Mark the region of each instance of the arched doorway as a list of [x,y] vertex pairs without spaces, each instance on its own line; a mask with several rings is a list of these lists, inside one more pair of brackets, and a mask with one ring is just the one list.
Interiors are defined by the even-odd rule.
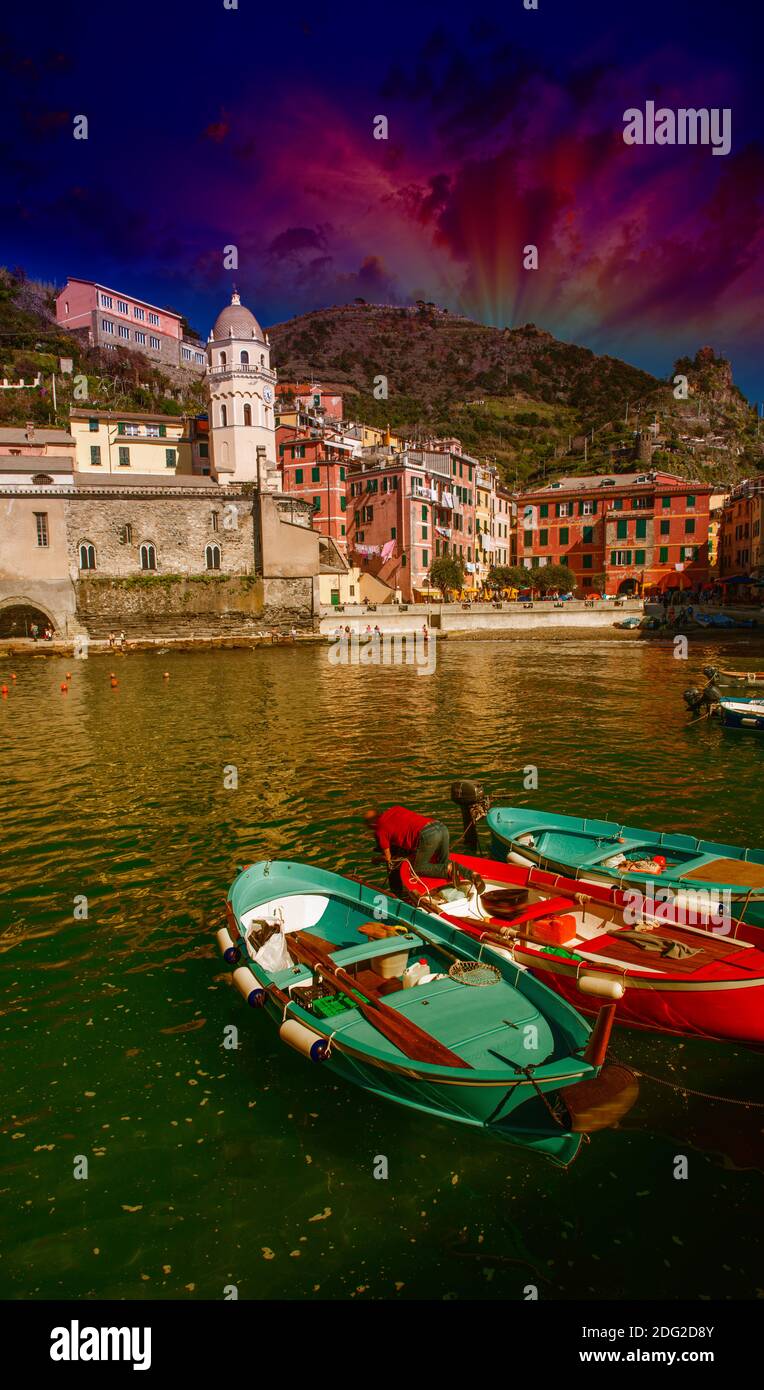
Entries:
[[55,624],[48,614],[31,603],[19,602],[0,608],[0,639],[29,638],[34,636],[33,629],[35,626],[40,637],[47,627],[55,633]]
[[638,580],[632,577],[622,580],[618,589],[618,596],[625,597],[633,596],[638,593]]

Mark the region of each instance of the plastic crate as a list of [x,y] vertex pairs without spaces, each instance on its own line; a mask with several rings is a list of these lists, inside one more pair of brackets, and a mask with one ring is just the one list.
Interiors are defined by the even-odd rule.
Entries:
[[322,997],[313,1001],[312,1008],[313,1013],[322,1018],[330,1017],[344,1012],[348,1009],[356,1007],[355,1003],[345,995],[336,994]]

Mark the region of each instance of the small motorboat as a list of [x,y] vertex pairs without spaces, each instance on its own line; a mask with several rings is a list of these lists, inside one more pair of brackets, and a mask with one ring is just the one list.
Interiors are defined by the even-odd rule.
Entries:
[[764,698],[742,698],[722,697],[718,703],[719,718],[727,728],[764,730]]
[[706,666],[702,670],[709,683],[721,689],[732,688],[750,688],[764,690],[764,672],[746,672],[710,666]]
[[699,890],[707,897],[712,914],[724,913],[756,928],[764,928],[764,851],[709,841],[689,835],[646,830],[608,821],[540,811],[530,807],[502,806],[488,810],[485,822],[491,835],[493,857],[503,862],[539,867],[586,882],[639,890],[654,898],[661,889],[670,889],[679,908],[697,904]]
[[457,887],[448,880],[421,877],[406,859],[397,869],[404,892],[414,902],[459,927],[469,937],[528,970],[585,1014],[595,1012],[604,998],[617,1001],[616,1023],[656,1032],[760,1045],[764,1042],[764,952],[745,937],[756,937],[764,947],[764,933],[735,921],[727,935],[702,927],[680,925],[685,914],[672,903],[658,902],[635,914],[628,893],[516,864],[505,864],[455,853],[451,860],[469,876]]
[[637,1083],[626,1067],[604,1063],[614,1004],[605,1000],[594,1031],[565,1000],[500,955],[483,960],[483,948],[446,921],[338,874],[294,862],[272,861],[247,866],[234,881],[227,899],[228,926],[218,931],[218,944],[233,971],[233,983],[251,1006],[261,1006],[283,1042],[330,1073],[404,1107],[477,1128],[567,1166],[578,1152],[582,1134],[617,1122],[636,1100]]

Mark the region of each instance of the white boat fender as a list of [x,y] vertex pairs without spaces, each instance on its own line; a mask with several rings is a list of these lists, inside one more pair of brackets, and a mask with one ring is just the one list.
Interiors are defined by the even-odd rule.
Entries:
[[232,938],[227,928],[220,928],[216,934],[216,939],[220,950],[224,958],[228,964],[233,964],[238,962],[241,958],[241,952],[239,947]]
[[233,973],[233,981],[238,991],[251,1007],[261,1007],[265,1004],[266,991],[248,966],[239,966]]
[[623,980],[609,975],[582,972],[577,977],[577,986],[581,993],[611,1000],[618,1001],[624,997],[625,989]]
[[281,1025],[279,1029],[279,1037],[284,1042],[302,1055],[317,1063],[327,1060],[330,1053],[330,1040],[317,1033],[296,1019],[288,1018]]

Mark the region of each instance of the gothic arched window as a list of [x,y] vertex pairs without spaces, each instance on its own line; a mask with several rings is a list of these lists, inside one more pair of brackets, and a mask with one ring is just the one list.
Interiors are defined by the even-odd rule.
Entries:
[[157,567],[156,550],[153,543],[143,543],[140,548],[140,559],[141,569],[145,571],[156,571]]
[[221,351],[220,356],[220,365],[225,366],[227,362],[227,356],[225,351]]
[[244,426],[252,426],[252,410],[250,404],[245,404],[243,409],[244,419]]
[[79,547],[79,568],[83,571],[96,569],[96,559],[94,546],[90,543],[84,541]]
[[220,421],[222,427],[226,427],[228,422],[227,417],[227,408],[225,404],[222,404],[220,408]]
[[249,365],[249,354],[247,350],[242,350],[240,356],[240,361],[242,365]]
[[221,554],[220,547],[216,544],[209,544],[205,550],[205,561],[207,570],[220,570],[221,564]]

